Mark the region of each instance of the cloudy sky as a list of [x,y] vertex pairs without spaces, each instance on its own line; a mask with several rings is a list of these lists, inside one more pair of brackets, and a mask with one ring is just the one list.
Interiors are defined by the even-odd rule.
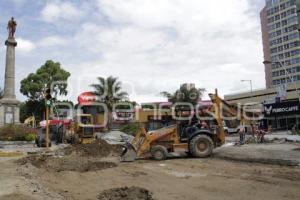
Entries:
[[20,100],[27,99],[19,93],[19,82],[29,74],[33,72],[49,59],[60,62],[65,70],[71,71],[69,99],[75,100],[80,92],[90,90],[89,85],[94,82],[97,76],[107,76],[111,75],[119,77],[130,94],[131,99],[140,102],[158,101],[163,99],[157,95],[162,91],[175,91],[181,83],[190,82],[195,83],[197,87],[205,87],[209,93],[218,87],[220,94],[225,94],[246,91],[250,89],[249,83],[241,83],[241,79],[253,79],[253,88],[264,88],[264,76],[262,48],[259,13],[264,4],[264,0],[98,0],[0,0],[0,85],[3,89],[4,76],[5,50],[4,42],[7,37],[6,25],[9,18],[14,15],[18,23],[16,36],[18,44],[16,51],[16,84],[17,95]]

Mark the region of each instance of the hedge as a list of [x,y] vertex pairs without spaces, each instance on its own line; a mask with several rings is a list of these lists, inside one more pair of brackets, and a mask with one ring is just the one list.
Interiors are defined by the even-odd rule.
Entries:
[[32,141],[35,139],[37,132],[35,129],[21,125],[6,125],[2,127],[0,127],[0,140],[5,141]]

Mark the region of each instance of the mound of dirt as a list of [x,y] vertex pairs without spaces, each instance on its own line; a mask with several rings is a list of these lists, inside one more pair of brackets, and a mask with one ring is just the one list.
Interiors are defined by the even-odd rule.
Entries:
[[118,156],[121,154],[122,148],[120,145],[109,145],[106,141],[102,140],[97,140],[90,144],[77,144],[69,146],[63,150],[59,150],[50,155],[42,154],[44,155],[31,155],[27,157],[21,159],[17,162],[22,165],[24,165],[28,163],[38,168],[44,169],[44,170],[57,172],[64,171],[74,171],[85,172],[92,171],[101,170],[109,168],[116,167],[119,162]]
[[48,171],[60,172],[63,171],[75,171],[84,172],[100,170],[116,167],[117,165],[116,163],[112,162],[103,161],[95,160],[91,161],[91,160],[87,158],[83,158],[72,156],[61,157],[57,157],[41,155],[35,155],[20,159],[18,162],[19,164],[24,165],[28,163],[38,168],[47,170]]
[[152,193],[145,189],[138,187],[125,187],[121,188],[115,188],[107,190],[105,190],[98,195],[98,200],[153,200]]
[[81,156],[85,156],[98,157],[98,156],[102,157],[106,157],[110,155],[113,156],[117,156],[121,155],[122,151],[122,146],[120,145],[111,145],[106,142],[106,141],[99,139],[90,144],[76,144],[65,148],[65,154],[68,155],[69,155],[75,152],[76,154],[80,154]]

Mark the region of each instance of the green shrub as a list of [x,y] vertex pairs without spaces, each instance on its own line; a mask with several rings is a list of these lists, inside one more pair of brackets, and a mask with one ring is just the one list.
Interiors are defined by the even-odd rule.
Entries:
[[138,131],[140,128],[139,124],[134,123],[130,123],[128,124],[127,124],[121,127],[120,130],[121,131],[129,135],[131,135],[135,136],[135,135]]
[[7,141],[32,141],[35,139],[36,133],[37,133],[35,129],[30,128],[23,125],[6,125],[0,128],[0,140]]
[[36,137],[36,134],[29,134],[25,136],[25,141],[34,141]]

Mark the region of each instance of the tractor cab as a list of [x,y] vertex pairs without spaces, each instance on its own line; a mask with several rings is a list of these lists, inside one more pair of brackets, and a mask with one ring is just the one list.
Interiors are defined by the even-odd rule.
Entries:
[[190,140],[196,134],[200,132],[207,132],[207,133],[211,131],[211,123],[201,119],[200,117],[204,116],[205,112],[204,114],[201,109],[197,110],[192,110],[189,108],[185,107],[181,107],[181,108],[175,110],[176,112],[176,116],[179,119],[177,123],[178,125],[178,132],[180,139],[181,142],[186,142]]

